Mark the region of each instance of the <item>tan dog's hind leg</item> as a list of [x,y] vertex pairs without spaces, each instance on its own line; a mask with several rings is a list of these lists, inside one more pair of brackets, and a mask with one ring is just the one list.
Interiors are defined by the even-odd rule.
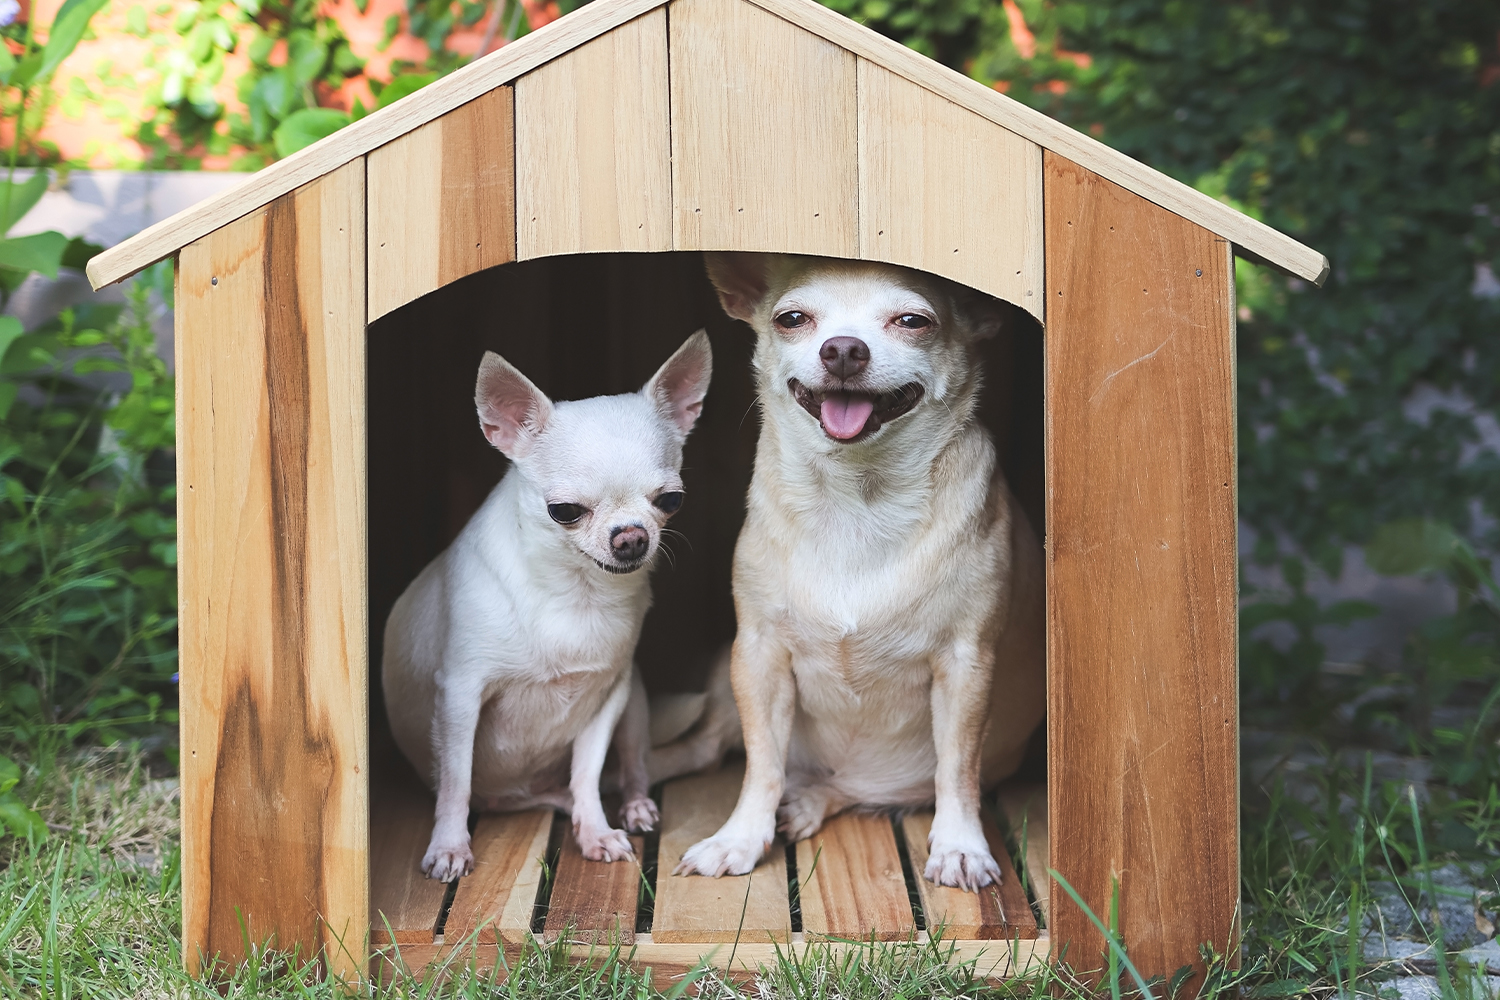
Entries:
[[980,756],[990,699],[994,660],[994,642],[989,636],[972,636],[956,642],[934,659],[931,695],[933,730],[937,760],[935,779],[935,813],[929,837],[930,857],[924,873],[931,882],[975,891],[1001,879],[1000,870],[989,849],[979,817]]
[[673,874],[738,875],[750,873],[775,836],[776,810],[784,790],[786,759],[796,705],[796,691],[789,652],[769,630],[753,630],[742,625],[733,645],[731,674],[736,704],[740,711],[747,761],[746,774],[736,809],[716,834],[688,849]]

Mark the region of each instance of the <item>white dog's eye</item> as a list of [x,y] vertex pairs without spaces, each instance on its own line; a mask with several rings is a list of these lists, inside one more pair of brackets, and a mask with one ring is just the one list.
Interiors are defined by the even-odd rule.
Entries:
[[656,507],[665,513],[672,514],[679,510],[684,500],[684,493],[679,491],[661,493],[653,502]]
[[576,523],[587,513],[587,509],[581,505],[569,503],[547,504],[548,515],[557,523],[565,525]]
[[932,320],[925,316],[918,314],[907,313],[896,317],[895,321],[896,325],[908,329],[924,329],[932,325]]
[[812,319],[806,313],[796,310],[789,310],[776,316],[774,322],[783,329],[794,329],[805,325]]

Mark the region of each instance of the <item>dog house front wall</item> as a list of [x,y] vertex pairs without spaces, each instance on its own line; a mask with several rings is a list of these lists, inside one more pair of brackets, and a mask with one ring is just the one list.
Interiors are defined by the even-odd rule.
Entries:
[[245,939],[327,954],[332,968],[350,973],[362,967],[368,920],[367,616],[366,607],[364,321],[365,286],[364,163],[358,160],[183,248],[178,258],[176,306],[179,543],[181,748],[184,954],[191,970],[207,957],[242,958]]
[[[1049,806],[1052,862],[1097,914],[1108,914],[1114,882],[1119,884],[1121,925],[1133,962],[1154,975],[1197,963],[1197,945],[1207,942],[1234,956],[1239,895],[1236,506],[1233,258],[1227,241],[1050,152],[1046,158],[1048,318],[1046,353]],[[1104,950],[1103,939],[1076,905],[1059,903],[1051,928],[1054,942],[1070,942],[1072,960],[1083,968]]]

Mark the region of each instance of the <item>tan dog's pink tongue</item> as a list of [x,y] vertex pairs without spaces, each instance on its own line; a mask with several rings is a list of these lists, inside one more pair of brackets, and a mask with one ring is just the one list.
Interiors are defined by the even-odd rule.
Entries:
[[862,432],[873,410],[874,401],[871,397],[848,393],[832,393],[825,398],[821,405],[821,422],[825,431],[836,439],[847,440],[855,437]]

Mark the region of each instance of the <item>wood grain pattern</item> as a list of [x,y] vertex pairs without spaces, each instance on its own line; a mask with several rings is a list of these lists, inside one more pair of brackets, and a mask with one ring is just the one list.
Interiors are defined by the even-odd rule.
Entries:
[[[635,940],[635,920],[641,873],[638,861],[597,862],[584,859],[573,836],[571,824],[564,821],[565,831],[544,926],[544,936],[551,941],[566,934],[569,941],[586,942],[617,942],[628,946]],[[639,837],[630,837],[637,860],[641,857],[644,841]]]
[[[1049,686],[1049,808],[1053,865],[1098,913],[1107,913],[1113,878],[1120,882],[1122,927],[1133,961],[1148,976],[1198,962],[1198,947],[1206,941],[1231,954],[1238,899],[1237,622],[1233,307],[1231,247],[1219,237],[1050,152],[1046,158],[1048,325],[1046,343]],[[1054,891],[1052,938],[1080,963],[1101,955],[1102,941],[1080,910]]]
[[182,250],[177,301],[181,696],[184,869],[184,951],[191,969],[215,954],[230,962],[242,956],[241,916],[252,944],[274,937],[280,947],[326,952],[335,969],[357,969],[369,923],[364,385],[364,169],[357,161]]
[[915,921],[889,816],[846,813],[827,821],[819,832],[795,845],[804,934],[828,937],[887,940],[902,940],[915,931]]
[[675,781],[664,787],[652,938],[659,943],[789,941],[791,937],[785,847],[777,838],[759,865],[750,875],[712,878],[671,875],[684,854],[692,845],[716,832],[734,809],[743,779],[743,763]]
[[991,940],[1032,939],[1039,935],[1035,918],[1002,836],[988,819],[984,820],[985,834],[992,853],[1001,869],[1001,882],[976,893],[933,884],[923,874],[929,857],[928,841],[933,815],[929,810],[902,817],[902,829],[930,935],[941,925],[945,940]]
[[604,251],[663,251],[671,249],[671,158],[666,11],[658,9],[620,27],[535,70],[516,82],[517,241],[519,259],[555,254]]
[[403,760],[385,769],[386,776],[371,789],[370,846],[370,881],[371,943],[378,947],[393,941],[398,944],[431,944],[447,886],[423,876],[420,865],[429,843],[434,822],[435,800]]
[[1022,866],[1026,874],[1028,885],[1042,914],[1043,922],[1050,927],[1051,915],[1051,880],[1046,871],[1050,865],[1048,816],[1045,784],[1006,783],[999,789],[999,804],[1015,838],[1023,844]]
[[369,316],[371,321],[435,289],[474,272],[515,259],[513,88],[499,87],[369,154]]
[[855,257],[858,249],[856,70],[853,57],[841,48],[741,0],[674,0],[670,8],[673,228],[675,249],[730,249]]
[[461,880],[444,926],[444,941],[461,942],[477,932],[480,941],[520,945],[529,933],[553,816],[550,810],[541,809],[518,813],[481,816],[472,837],[475,871]]
[[1044,303],[1041,147],[864,58],[858,60],[860,221],[859,256],[933,272],[1013,302],[1041,320]]
[[[117,282],[224,225],[487,92],[662,4],[664,0],[597,0],[263,170],[240,185],[156,225],[91,260],[86,271],[95,289]],[[1056,152],[1213,231],[1281,269],[1321,285],[1329,266],[1325,256],[1224,204],[858,24],[810,0],[746,0],[852,52],[866,58],[1044,147]],[[801,67],[789,62],[774,67],[779,74],[795,78]],[[731,39],[727,69],[744,56]]]

